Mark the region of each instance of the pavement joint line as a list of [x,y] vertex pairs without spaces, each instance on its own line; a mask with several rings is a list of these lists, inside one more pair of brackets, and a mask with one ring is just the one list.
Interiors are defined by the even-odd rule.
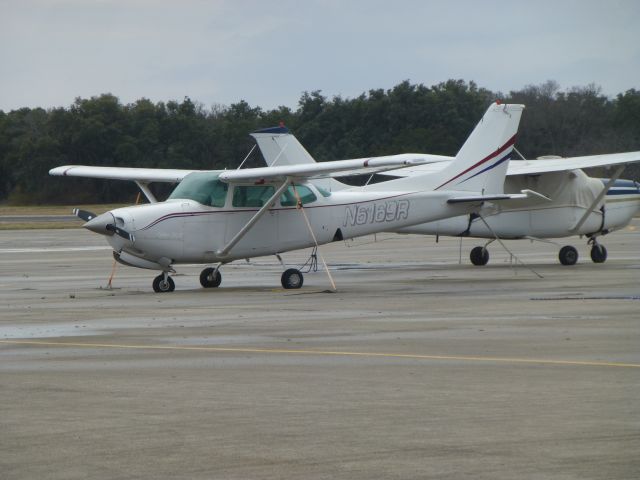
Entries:
[[242,348],[195,346],[158,345],[138,345],[114,344],[40,341],[18,340],[0,340],[0,344],[17,345],[99,348],[146,350],[200,351],[231,353],[251,353],[305,355],[356,357],[415,359],[416,360],[452,360],[472,362],[484,362],[522,364],[540,364],[545,365],[568,366],[635,368],[640,368],[640,364],[635,364],[616,362],[608,362],[564,360],[530,359],[518,358],[441,355],[406,354],[392,353],[366,352],[331,351],[294,349]]

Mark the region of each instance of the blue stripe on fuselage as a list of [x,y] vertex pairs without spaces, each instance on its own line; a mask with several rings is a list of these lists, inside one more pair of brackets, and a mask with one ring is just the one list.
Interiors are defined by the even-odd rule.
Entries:
[[[632,180],[622,179],[617,179],[614,183],[610,189],[607,193],[607,196],[624,195],[640,195],[640,184]],[[605,185],[608,183],[610,179],[598,179]]]

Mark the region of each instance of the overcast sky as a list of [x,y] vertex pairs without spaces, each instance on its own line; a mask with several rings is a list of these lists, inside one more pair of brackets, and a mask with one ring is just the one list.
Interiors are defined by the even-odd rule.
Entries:
[[144,96],[154,101],[189,98],[206,106],[244,101],[268,109],[284,104],[294,109],[303,91],[322,90],[326,96],[353,97],[374,88],[390,88],[406,79],[429,86],[454,77],[476,82],[479,86],[503,92],[554,79],[564,88],[597,83],[608,96],[640,87],[640,0],[436,1],[390,0],[380,1],[277,1],[221,0],[217,1],[69,0],[0,0],[0,109],[6,111],[26,106],[69,106],[77,96],[86,97],[111,92],[126,104]]

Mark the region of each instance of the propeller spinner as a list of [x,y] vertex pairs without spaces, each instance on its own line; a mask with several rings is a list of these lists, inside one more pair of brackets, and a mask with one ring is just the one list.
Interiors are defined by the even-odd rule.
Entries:
[[[134,235],[119,227],[116,226],[115,218],[112,213],[108,212],[89,219],[82,227],[101,235],[112,236],[114,233],[127,240],[133,241],[135,240]],[[82,212],[86,214],[91,212]],[[79,214],[75,214],[81,218]]]

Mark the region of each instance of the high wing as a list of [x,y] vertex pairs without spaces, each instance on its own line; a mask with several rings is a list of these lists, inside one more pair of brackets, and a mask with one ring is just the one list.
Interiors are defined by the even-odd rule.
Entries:
[[[561,158],[526,160],[511,160],[508,167],[507,176],[526,175],[535,175],[553,172],[628,164],[631,163],[640,162],[640,151],[632,152]],[[443,159],[427,164],[414,167],[410,167],[399,170],[392,170],[385,173],[392,175],[396,177],[406,177],[420,174],[436,172],[444,168],[454,157],[440,157]]]
[[73,165],[55,167],[48,172],[53,176],[66,176],[133,181],[145,183],[159,182],[178,183],[188,174],[199,170],[158,169],[148,168],[103,167],[95,166]]
[[422,164],[427,162],[419,156],[403,155],[396,156],[334,161],[297,165],[285,165],[237,170],[224,171],[220,173],[220,180],[233,183],[242,182],[283,181],[288,178],[295,179],[306,179],[321,178],[364,173],[372,173]]
[[640,162],[640,151],[622,153],[562,158],[528,160],[512,161],[510,163],[507,175],[529,175],[569,170],[611,166],[631,163]]

